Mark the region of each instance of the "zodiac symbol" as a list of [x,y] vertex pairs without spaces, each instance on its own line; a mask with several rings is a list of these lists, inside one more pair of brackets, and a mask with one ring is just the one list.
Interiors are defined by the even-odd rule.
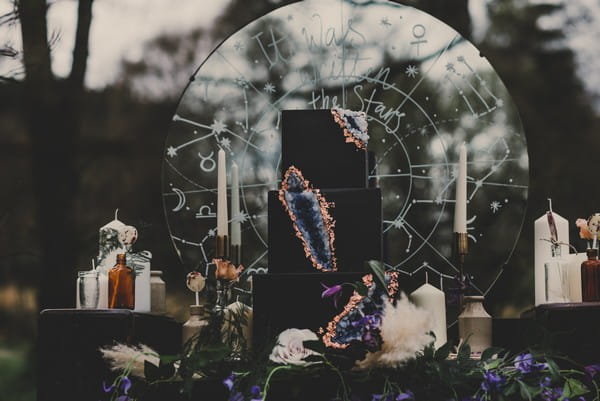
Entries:
[[417,24],[413,26],[412,32],[413,36],[416,40],[409,43],[414,46],[416,45],[416,55],[419,56],[420,43],[421,44],[423,44],[429,42],[425,39],[421,39],[425,36],[426,32],[426,28],[421,24]]
[[181,210],[185,204],[186,202],[186,197],[185,195],[180,189],[176,188],[172,188],[172,190],[178,197],[178,204],[172,210],[173,212],[177,212]]
[[199,208],[199,212],[195,215],[197,219],[208,218],[212,218],[216,217],[216,213],[212,212],[210,206],[206,205],[204,205]]
[[[216,163],[213,157],[214,155],[214,151],[210,151],[212,152],[207,156],[203,156],[199,151],[198,155],[201,159],[200,165],[201,169],[205,172],[212,172],[216,167]],[[210,166],[204,166],[207,162]]]

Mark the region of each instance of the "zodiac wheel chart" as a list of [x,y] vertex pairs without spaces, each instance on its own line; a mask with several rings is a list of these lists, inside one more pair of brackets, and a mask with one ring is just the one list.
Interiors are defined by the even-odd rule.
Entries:
[[290,109],[325,109],[339,107],[366,112],[369,124],[369,150],[375,152],[375,165],[368,178],[376,180],[382,192],[384,264],[409,276],[426,271],[450,281],[458,270],[450,256],[455,183],[459,147],[464,141],[468,150],[468,230],[470,245],[469,265],[475,289],[484,295],[491,289],[511,255],[523,224],[529,180],[527,148],[519,115],[509,93],[490,64],[475,47],[446,24],[421,11],[384,0],[364,2],[345,0],[324,1],[307,0],[278,8],[241,28],[220,44],[199,67],[185,91],[173,118],[165,145],[162,184],[164,206],[173,243],[186,269],[192,270],[208,262],[214,256],[216,228],[217,149],[225,149],[229,162],[236,161],[240,172],[241,212],[229,219],[242,222],[243,262],[249,274],[268,271],[267,191],[280,187],[281,110]]

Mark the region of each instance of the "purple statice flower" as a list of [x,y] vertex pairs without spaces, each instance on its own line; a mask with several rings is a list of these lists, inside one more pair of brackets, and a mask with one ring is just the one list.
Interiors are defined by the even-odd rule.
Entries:
[[262,398],[261,390],[260,386],[256,385],[253,385],[251,388],[250,392],[251,394],[251,400],[249,401],[263,401],[263,396]]
[[484,374],[484,380],[481,384],[481,389],[487,393],[492,392],[499,390],[501,386],[505,383],[505,378],[500,376],[496,373],[492,371],[486,371]]
[[227,387],[229,391],[232,391],[234,384],[235,378],[236,376],[234,372],[231,372],[231,373],[228,377],[223,380],[223,384]]
[[322,292],[321,296],[322,298],[326,298],[333,297],[334,306],[337,308],[338,307],[338,303],[341,297],[342,293],[342,285],[336,285],[329,287],[322,283],[321,284],[324,289],[326,289]]
[[414,394],[412,391],[408,390],[406,390],[406,392],[398,394],[398,395],[395,399],[395,401],[414,401]]
[[526,354],[521,354],[515,357],[514,361],[514,365],[517,370],[524,374],[532,373],[540,371],[548,367],[547,363],[536,363],[532,354],[528,353]]

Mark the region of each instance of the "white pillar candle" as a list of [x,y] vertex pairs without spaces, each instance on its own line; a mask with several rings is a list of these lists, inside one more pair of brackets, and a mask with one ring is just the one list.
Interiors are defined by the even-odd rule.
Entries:
[[584,252],[579,252],[579,253],[567,255],[566,260],[569,265],[568,271],[569,283],[569,288],[570,302],[582,302],[582,288],[581,269],[581,265],[587,258],[587,254]]
[[434,347],[439,348],[447,342],[446,309],[445,295],[443,291],[440,290],[428,283],[426,283],[410,294],[410,300],[417,306],[424,309],[430,313],[432,317],[433,331],[436,337]]
[[455,214],[454,217],[454,232],[459,233],[467,233],[467,155],[465,142],[460,146],[458,168],[458,172],[456,178]]
[[[551,243],[542,239],[550,239],[550,232],[547,215],[544,214],[534,222],[534,272],[535,294],[535,306],[545,303],[545,278],[544,263],[548,261],[552,258]],[[569,243],[569,234],[568,221],[553,211],[552,213],[557,230],[558,237],[558,241],[565,243]],[[561,249],[561,255],[569,255],[569,247],[566,245],[560,245]]]
[[217,194],[217,236],[228,236],[228,224],[227,201],[227,191],[226,168],[225,152],[221,148],[218,153],[218,171]]
[[232,246],[241,246],[241,223],[239,219],[240,210],[239,187],[239,171],[237,164],[232,162],[231,173],[232,178],[231,185],[231,213],[232,217],[231,230],[231,240],[230,242]]

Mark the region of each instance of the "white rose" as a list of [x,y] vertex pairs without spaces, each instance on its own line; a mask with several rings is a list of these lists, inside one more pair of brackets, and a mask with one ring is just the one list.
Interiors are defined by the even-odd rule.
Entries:
[[282,364],[302,366],[306,366],[313,363],[303,360],[310,355],[319,355],[316,352],[305,348],[303,344],[304,341],[315,340],[319,340],[316,334],[310,330],[306,329],[300,329],[292,328],[283,331],[279,335],[276,346],[274,347],[270,356],[270,360],[276,363]]

